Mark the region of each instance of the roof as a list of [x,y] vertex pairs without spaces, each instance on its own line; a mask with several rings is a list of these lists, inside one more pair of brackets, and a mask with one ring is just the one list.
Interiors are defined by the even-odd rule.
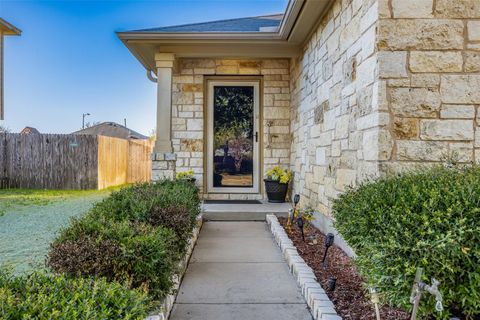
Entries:
[[3,19],[1,17],[0,20],[0,31],[5,35],[19,35],[21,34],[21,30],[17,28]]
[[27,126],[23,129],[22,130],[20,133],[23,134],[40,134],[40,133],[36,128]]
[[157,68],[156,53],[168,53],[174,55],[175,59],[188,58],[249,59],[292,58],[300,56],[306,44],[317,27],[326,11],[335,0],[289,0],[284,14],[225,20],[176,26],[144,29],[133,31],[116,32],[117,36],[144,67],[148,74]]
[[113,122],[104,122],[72,133],[74,134],[95,135],[99,135],[118,138],[125,139],[142,139],[140,140],[148,139],[148,137],[126,127],[117,123]]
[[135,30],[133,32],[189,32],[275,32],[279,26],[283,17],[283,14],[277,14],[273,15],[261,16],[234,19],[222,20],[200,23],[188,24],[154,28]]

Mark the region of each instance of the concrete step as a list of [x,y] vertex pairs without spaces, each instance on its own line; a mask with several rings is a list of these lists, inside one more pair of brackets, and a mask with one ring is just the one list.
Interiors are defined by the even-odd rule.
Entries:
[[288,210],[292,207],[290,203],[271,203],[265,202],[261,204],[203,204],[202,208],[204,220],[213,221],[264,221],[267,214],[275,214],[280,217],[288,217]]

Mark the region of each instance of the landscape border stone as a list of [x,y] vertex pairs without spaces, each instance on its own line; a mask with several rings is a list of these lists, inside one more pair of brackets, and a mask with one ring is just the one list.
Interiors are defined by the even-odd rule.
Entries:
[[172,291],[172,293],[168,295],[161,301],[158,313],[153,315],[148,316],[145,320],[168,320],[177,296],[180,285],[187,268],[190,258],[192,254],[198,238],[201,228],[203,224],[203,216],[201,213],[197,218],[196,226],[192,232],[192,235],[189,241],[186,252],[183,259],[179,263],[178,267],[179,273],[172,276],[172,278],[174,285]]
[[336,312],[333,304],[323,289],[318,282],[316,277],[313,271],[300,256],[296,248],[293,243],[288,237],[284,229],[280,224],[275,214],[266,214],[266,221],[272,233],[286,260],[290,270],[297,282],[315,320],[340,320],[342,319]]

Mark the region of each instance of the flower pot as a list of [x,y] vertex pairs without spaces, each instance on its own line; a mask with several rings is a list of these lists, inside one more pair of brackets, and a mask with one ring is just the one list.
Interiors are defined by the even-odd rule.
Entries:
[[279,181],[273,180],[264,179],[266,192],[268,198],[268,202],[275,203],[281,203],[285,202],[286,195],[288,190],[288,183],[280,183]]

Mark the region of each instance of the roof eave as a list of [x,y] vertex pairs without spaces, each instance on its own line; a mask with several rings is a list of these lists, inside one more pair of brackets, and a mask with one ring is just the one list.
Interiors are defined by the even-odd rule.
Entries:
[[297,56],[301,53],[305,43],[320,19],[334,0],[290,0],[277,32],[191,32],[187,33],[169,32],[116,32],[118,37],[147,70],[155,70],[155,64],[153,60],[154,52],[160,51],[173,53],[180,57],[201,57],[248,58],[289,58]]
[[139,40],[137,41],[146,40],[188,40],[226,40],[224,41],[233,40],[280,40],[282,39],[278,32],[191,32],[187,33],[171,32],[116,32],[117,36],[122,40]]
[[17,35],[17,36],[21,35],[22,31],[3,19],[1,17],[0,20],[0,30],[3,35]]

